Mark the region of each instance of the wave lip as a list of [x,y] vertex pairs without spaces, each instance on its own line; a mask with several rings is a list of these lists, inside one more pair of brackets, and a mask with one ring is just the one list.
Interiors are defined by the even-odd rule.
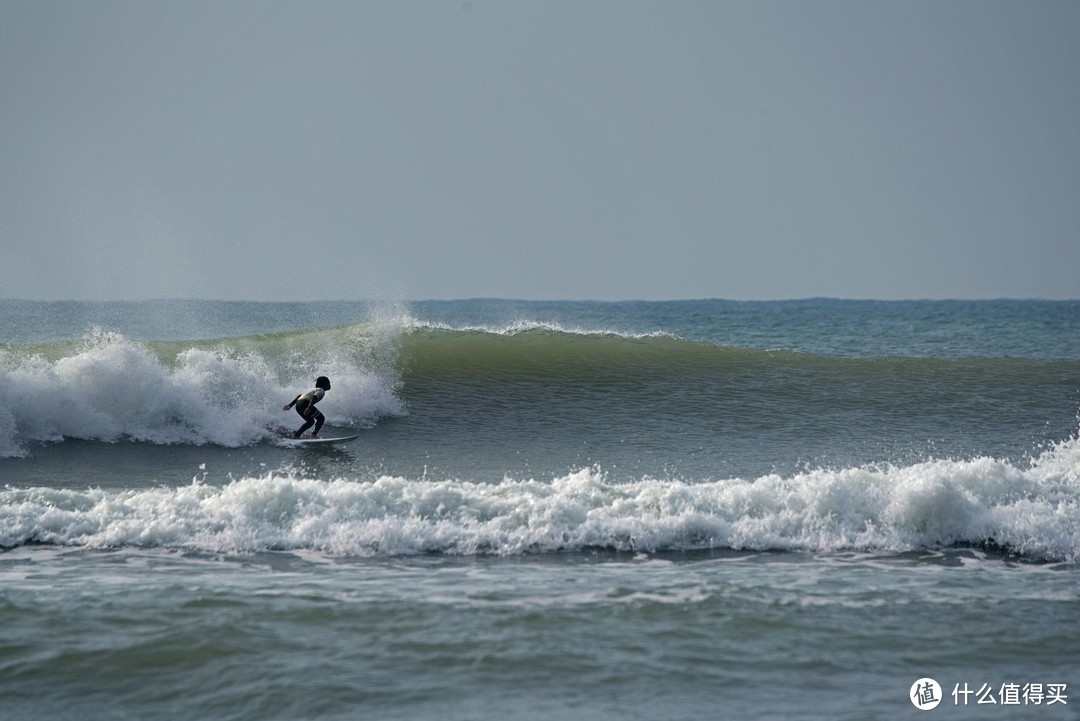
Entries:
[[573,336],[616,337],[631,339],[638,339],[659,337],[677,339],[681,338],[676,334],[660,330],[642,332],[608,329],[590,329],[583,326],[566,326],[556,322],[521,319],[501,325],[477,325],[471,324],[457,325],[440,322],[425,321],[410,317],[404,324],[405,329],[412,332],[435,331],[466,334],[471,333],[500,336],[513,336],[534,333]]
[[1074,438],[1047,451],[1026,470],[988,457],[967,461],[934,461],[887,469],[859,468],[697,483],[647,478],[628,483],[609,483],[598,468],[582,469],[548,482],[507,479],[496,485],[453,480],[434,482],[387,476],[368,482],[341,479],[328,482],[279,473],[241,479],[220,487],[194,482],[186,487],[109,492],[97,490],[6,489],[0,493],[0,547],[45,544],[94,548],[141,546],[247,553],[269,550],[314,550],[335,555],[360,556],[438,553],[462,555],[573,552],[594,548],[653,552],[727,548],[742,550],[899,552],[971,544],[1001,549],[1035,561],[1080,561],[1080,446]]

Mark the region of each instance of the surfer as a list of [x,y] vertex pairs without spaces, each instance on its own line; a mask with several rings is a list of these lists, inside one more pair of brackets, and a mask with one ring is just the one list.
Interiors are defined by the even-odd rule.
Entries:
[[325,420],[324,415],[314,406],[324,397],[325,391],[330,390],[331,386],[329,379],[322,375],[315,380],[315,389],[299,395],[282,408],[286,411],[295,406],[296,410],[306,422],[293,434],[293,438],[300,438],[303,433],[314,424],[314,429],[310,438],[319,438],[318,434]]

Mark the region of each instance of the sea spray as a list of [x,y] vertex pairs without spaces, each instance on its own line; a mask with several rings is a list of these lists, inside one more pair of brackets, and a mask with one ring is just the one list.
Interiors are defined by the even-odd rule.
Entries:
[[354,325],[299,338],[295,336],[271,341],[257,337],[183,343],[138,343],[118,333],[95,330],[56,357],[37,348],[7,349],[0,354],[0,432],[0,457],[27,455],[31,443],[72,438],[109,442],[128,440],[164,444],[215,444],[230,447],[248,445],[266,437],[267,427],[281,423],[280,403],[310,385],[316,373],[335,377],[336,396],[325,408],[331,423],[369,424],[378,417],[403,412],[395,393],[398,385],[391,337],[384,328]]

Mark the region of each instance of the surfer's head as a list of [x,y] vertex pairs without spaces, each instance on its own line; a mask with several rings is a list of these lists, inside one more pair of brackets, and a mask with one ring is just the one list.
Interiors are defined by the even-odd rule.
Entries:
[[325,390],[331,390],[331,385],[329,379],[325,376],[321,376],[316,379],[315,386],[318,388]]

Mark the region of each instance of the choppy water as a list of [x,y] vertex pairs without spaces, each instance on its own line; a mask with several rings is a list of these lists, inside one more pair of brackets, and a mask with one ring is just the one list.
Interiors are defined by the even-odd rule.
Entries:
[[[362,304],[0,302],[0,655],[0,717],[119,718],[894,718],[921,713],[907,698],[912,682],[932,676],[944,687],[941,715],[982,719],[991,707],[951,695],[955,688],[1033,684],[1078,685],[1080,521],[1080,302],[813,302],[531,303],[492,301]],[[299,423],[280,407],[322,373],[331,377],[325,436],[361,428],[359,441],[327,449],[283,447],[272,429]],[[1080,702],[1035,703],[995,707],[1010,718],[1075,718]]]

